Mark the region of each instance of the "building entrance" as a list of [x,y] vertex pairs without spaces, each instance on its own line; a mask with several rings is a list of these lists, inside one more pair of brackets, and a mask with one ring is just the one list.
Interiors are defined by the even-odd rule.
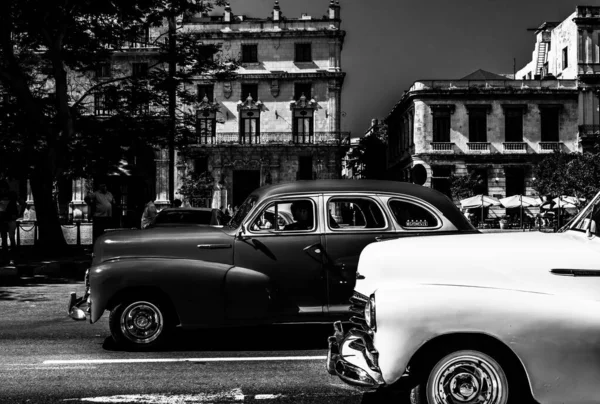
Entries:
[[241,205],[250,193],[260,186],[260,170],[235,170],[233,173],[233,195],[232,199],[233,203],[233,207]]

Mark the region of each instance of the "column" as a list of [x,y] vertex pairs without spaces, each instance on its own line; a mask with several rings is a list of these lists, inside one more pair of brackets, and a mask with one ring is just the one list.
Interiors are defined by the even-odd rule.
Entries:
[[593,34],[593,30],[589,29],[587,30],[586,45],[586,63],[593,63],[593,51],[592,42]]
[[327,68],[331,71],[335,71],[336,69],[336,41],[332,39],[332,40],[329,41],[329,68]]
[[[578,49],[577,53],[578,55],[577,60],[578,58],[578,63],[583,63],[584,45],[584,36],[583,32],[580,28],[578,31],[578,42],[577,40],[578,45]],[[561,50],[557,50],[558,53]],[[558,54],[558,57],[560,57],[560,54]]]
[[341,117],[341,102],[340,97],[341,87],[337,79],[333,79],[328,82],[329,102],[329,128],[330,132],[339,132],[341,127],[340,119]]
[[169,168],[168,149],[159,149],[155,150],[156,180],[156,196],[155,203],[159,209],[168,206],[170,202],[168,198],[169,174],[168,172]]

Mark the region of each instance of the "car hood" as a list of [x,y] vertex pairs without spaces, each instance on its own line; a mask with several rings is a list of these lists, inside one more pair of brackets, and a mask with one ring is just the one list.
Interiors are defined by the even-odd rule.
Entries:
[[[117,258],[156,257],[179,259],[204,259],[224,263],[231,263],[235,230],[227,227],[215,227],[203,225],[189,225],[191,226],[159,227],[140,230],[131,230],[111,231],[100,236],[94,246],[94,252],[93,265]],[[216,246],[216,248],[200,248],[200,246]]]
[[[409,283],[454,285],[509,289],[540,293],[574,295],[585,298],[600,299],[600,240],[588,240],[583,233],[570,231],[563,233],[551,233],[529,232],[405,238],[369,244],[363,251],[360,257],[358,271],[365,278],[357,280],[356,291],[368,296],[380,287],[405,286]],[[561,276],[551,273],[552,269],[592,270],[587,276]]]

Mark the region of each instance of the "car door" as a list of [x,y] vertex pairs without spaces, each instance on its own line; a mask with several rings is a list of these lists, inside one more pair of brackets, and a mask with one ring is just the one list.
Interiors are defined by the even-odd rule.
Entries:
[[[278,198],[271,199],[258,208],[255,214],[246,221],[244,236],[236,238],[234,252],[234,264],[239,267],[249,268],[265,274],[271,279],[273,289],[269,291],[271,295],[272,308],[277,316],[290,317],[299,317],[322,316],[325,303],[325,287],[321,254],[321,234],[318,217],[319,195]],[[303,204],[309,211],[310,224],[304,227],[298,226],[291,207]]]
[[327,285],[328,311],[331,314],[347,313],[349,306],[349,300],[352,295],[356,282],[356,271],[360,254],[367,245],[382,238],[396,233],[396,229],[388,216],[381,200],[375,195],[364,194],[344,195],[332,195],[324,195],[325,217],[325,247],[327,260],[325,264]]

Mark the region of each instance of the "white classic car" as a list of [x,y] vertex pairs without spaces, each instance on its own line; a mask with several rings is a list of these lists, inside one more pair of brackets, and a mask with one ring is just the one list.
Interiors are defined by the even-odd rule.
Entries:
[[525,232],[406,238],[369,244],[360,256],[352,310],[358,314],[351,321],[356,326],[345,334],[340,322],[334,323],[335,335],[329,338],[328,371],[352,385],[375,389],[390,387],[406,391],[413,403],[446,404],[464,403],[497,404],[531,402],[573,404],[600,403],[600,193],[574,219],[557,233]]

